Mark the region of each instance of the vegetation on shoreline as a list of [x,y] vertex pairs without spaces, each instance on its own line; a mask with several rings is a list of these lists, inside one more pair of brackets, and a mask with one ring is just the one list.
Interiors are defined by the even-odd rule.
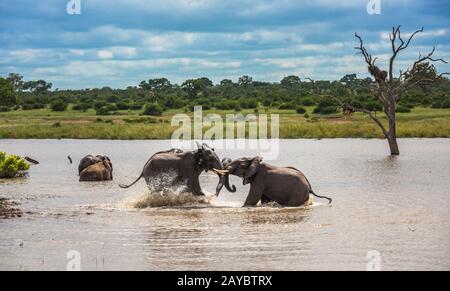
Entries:
[[8,179],[25,176],[30,167],[30,166],[25,160],[18,156],[12,155],[8,155],[5,153],[0,151],[0,179]]
[[[49,109],[40,109],[36,110],[0,113],[0,139],[57,139],[61,138],[86,139],[170,139],[176,127],[171,127],[171,118],[178,113],[186,113],[182,110],[176,110],[166,111],[162,116],[154,117],[141,116],[142,110],[119,111],[120,115],[98,116],[93,109],[83,112],[70,111],[62,112],[53,112]],[[345,116],[341,113],[330,115],[313,114],[314,106],[305,107],[306,114],[299,114],[294,110],[280,110],[260,108],[259,114],[280,114],[280,138],[292,139],[297,138],[382,138],[382,134],[370,118],[358,112],[351,116]],[[399,137],[444,138],[450,138],[450,110],[418,107],[413,109],[410,113],[398,113],[399,122],[398,133]],[[255,110],[244,110],[240,112],[222,110],[209,110],[203,112],[203,116],[212,113],[217,113],[223,116],[227,114],[255,114]],[[194,115],[189,111],[188,115]],[[381,118],[385,123],[386,119]]]
[[[180,113],[192,115],[194,106],[203,106],[204,116],[210,113],[227,114],[271,114],[275,113],[280,115],[280,138],[382,138],[382,134],[370,118],[361,113],[343,112],[339,104],[328,96],[344,97],[352,106],[363,107],[379,117],[382,122],[388,124],[381,107],[364,86],[375,82],[369,78],[359,80],[355,74],[344,76],[340,81],[314,81],[302,80],[297,76],[289,76],[277,83],[271,83],[254,81],[250,76],[242,76],[237,83],[230,80],[224,80],[215,85],[207,78],[187,80],[181,85],[173,84],[165,78],[155,79],[141,82],[139,86],[117,89],[110,88],[74,90],[50,90],[53,85],[42,80],[25,82],[20,74],[10,74],[7,79],[0,78],[0,139],[57,139],[61,138],[84,139],[169,139],[177,128],[171,126],[171,120],[174,115]],[[450,137],[450,80],[442,78],[432,84],[423,84],[408,90],[397,108],[398,116],[398,137]]]

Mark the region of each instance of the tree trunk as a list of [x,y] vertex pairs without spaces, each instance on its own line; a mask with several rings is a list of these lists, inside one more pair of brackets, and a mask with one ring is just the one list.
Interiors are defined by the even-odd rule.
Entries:
[[396,113],[395,104],[391,104],[391,107],[389,111],[389,132],[387,137],[391,153],[392,156],[396,156],[400,155],[399,147],[398,144],[397,140],[396,123]]
[[390,149],[391,153],[392,156],[396,156],[400,155],[400,153],[396,136],[390,136],[388,139]]

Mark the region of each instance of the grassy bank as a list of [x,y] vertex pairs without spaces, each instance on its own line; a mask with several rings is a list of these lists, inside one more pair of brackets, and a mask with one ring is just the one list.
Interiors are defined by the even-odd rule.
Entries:
[[[69,111],[59,113],[51,112],[48,108],[39,110],[19,111],[0,113],[0,138],[25,139],[55,139],[62,138],[85,139],[170,139],[173,131],[178,127],[171,127],[171,120],[174,114],[185,113],[180,111],[170,111],[159,117],[146,117],[140,116],[141,111],[120,111],[119,115],[105,116],[96,116],[93,110],[85,112]],[[278,110],[268,111],[264,109],[260,110],[260,114],[280,114],[280,137],[289,139],[296,138],[377,138],[382,137],[379,128],[366,116],[362,114],[356,114],[350,117],[344,117],[340,115],[332,116],[322,116],[312,114],[312,108],[308,108],[308,118],[293,111],[287,110]],[[450,109],[441,109],[417,108],[410,113],[398,114],[398,131],[399,137],[417,137],[430,138],[441,137],[450,138]],[[217,111],[204,111],[204,116],[210,113],[217,113],[224,116],[228,113],[235,114],[235,112]],[[243,115],[254,113],[250,110],[241,112]]]

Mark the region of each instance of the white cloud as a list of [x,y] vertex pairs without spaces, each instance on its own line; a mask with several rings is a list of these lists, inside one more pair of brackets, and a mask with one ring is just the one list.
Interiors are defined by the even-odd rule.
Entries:
[[106,50],[101,50],[97,52],[97,56],[102,59],[110,59],[114,58],[114,56],[113,52]]
[[[435,30],[428,30],[430,31],[424,30],[424,32],[417,33],[415,37],[416,38],[427,38],[438,37],[447,36],[450,30],[446,29],[437,29]],[[384,31],[379,33],[380,35],[381,40],[385,41],[389,41],[390,39],[390,34],[392,34],[392,32],[390,32]],[[402,37],[405,41],[411,36],[413,32],[408,31],[410,32],[402,32]]]

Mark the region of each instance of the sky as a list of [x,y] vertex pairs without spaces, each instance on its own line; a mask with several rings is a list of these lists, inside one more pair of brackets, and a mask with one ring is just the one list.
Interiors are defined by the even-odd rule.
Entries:
[[[361,77],[367,76],[367,69],[362,57],[356,54],[354,33],[358,32],[363,38],[370,53],[379,57],[378,65],[385,68],[391,50],[388,35],[393,26],[401,25],[404,37],[423,26],[426,30],[414,40],[409,49],[402,52],[397,67],[399,71],[436,45],[436,56],[450,61],[450,1],[424,0],[381,0],[381,15],[367,13],[367,0],[342,0],[338,1],[312,0],[130,0],[80,0],[81,15],[71,15],[65,10],[69,0],[0,0],[0,76],[6,76],[12,72],[21,73],[26,80],[43,79],[54,84],[54,88],[75,89],[102,87],[123,88],[137,85],[143,80],[164,77],[178,84],[189,78],[209,77],[215,84],[226,78],[235,81],[242,75],[250,75],[257,81],[278,82],[285,76],[297,75],[303,78],[310,77],[317,80],[336,80],[347,74],[356,73]],[[438,65],[438,71],[450,71],[449,65]]]

